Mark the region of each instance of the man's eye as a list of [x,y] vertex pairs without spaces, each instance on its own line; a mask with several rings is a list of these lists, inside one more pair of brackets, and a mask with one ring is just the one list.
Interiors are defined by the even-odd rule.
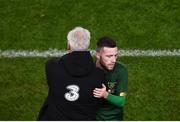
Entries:
[[111,58],[113,56],[108,56],[106,57]]

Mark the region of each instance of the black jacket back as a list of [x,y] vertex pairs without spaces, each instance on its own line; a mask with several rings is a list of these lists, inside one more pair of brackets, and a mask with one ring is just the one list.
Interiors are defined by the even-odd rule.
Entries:
[[49,88],[48,96],[47,97],[44,103],[39,114],[38,120],[95,120],[96,111],[97,111],[99,105],[100,99],[93,97],[93,92],[94,88],[101,87],[102,82],[104,82],[104,75],[103,71],[97,68],[96,67],[90,54],[88,51],[76,51],[65,55],[60,58],[55,58],[48,61],[46,65],[46,75]]

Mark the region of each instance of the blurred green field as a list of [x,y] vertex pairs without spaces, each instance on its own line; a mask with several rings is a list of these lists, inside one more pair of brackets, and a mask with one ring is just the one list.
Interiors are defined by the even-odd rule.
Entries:
[[[179,89],[180,69],[176,69],[180,66],[180,58],[176,57],[171,58],[167,57],[158,58],[156,57],[152,58],[146,57],[137,58],[131,57],[124,57],[120,59],[122,62],[126,62],[128,68],[129,74],[129,90],[126,103],[125,110],[125,120],[180,120],[179,111],[179,101],[180,103]],[[44,74],[44,64],[47,59],[45,58],[16,58],[12,59],[4,58],[0,60],[0,85],[0,109],[0,120],[35,120],[39,111],[40,107],[44,100],[44,99],[47,94],[47,86]]]
[[92,34],[92,39],[91,48],[95,48],[95,41],[100,37],[104,35],[108,35],[112,37],[117,40],[120,48],[128,48],[132,49],[136,48],[141,49],[170,49],[174,48],[179,49],[180,45],[180,1],[178,0],[0,0],[0,48],[4,50],[8,48],[13,49],[39,49],[43,50],[51,48],[63,49],[65,45],[67,32],[76,26],[81,26],[86,28],[90,30]]
[[[180,49],[180,0],[0,0],[0,50],[7,50],[11,49],[22,50],[46,50],[50,48],[65,49],[66,45],[66,36],[69,30],[77,26],[81,26],[90,30],[92,38],[90,48],[95,49],[96,40],[102,36],[107,35],[117,40],[118,46],[121,49],[172,49]],[[179,111],[180,95],[180,57],[176,56],[171,57],[120,57],[118,60],[123,62],[127,66],[129,74],[129,89],[125,109],[125,120],[175,120],[180,121]],[[36,120],[36,117],[47,93],[47,86],[44,73],[44,66],[48,58],[10,58],[0,57],[0,120]]]

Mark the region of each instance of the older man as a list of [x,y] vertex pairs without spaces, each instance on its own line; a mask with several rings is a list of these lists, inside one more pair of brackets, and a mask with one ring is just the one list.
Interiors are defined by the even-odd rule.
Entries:
[[101,85],[104,80],[104,75],[103,71],[97,68],[94,63],[89,51],[87,51],[90,43],[90,32],[82,27],[76,27],[68,33],[67,38],[68,42],[68,46],[69,53],[59,58],[54,58],[49,60],[46,65],[46,74],[49,90],[48,95],[40,112],[37,120],[96,120],[96,113],[98,106],[99,99],[94,97],[92,93],[93,93],[93,89],[97,87],[101,87]]

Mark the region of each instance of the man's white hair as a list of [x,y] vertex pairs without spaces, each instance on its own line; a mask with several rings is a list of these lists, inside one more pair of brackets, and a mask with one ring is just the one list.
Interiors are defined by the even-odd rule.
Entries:
[[76,27],[68,33],[67,37],[68,43],[70,47],[71,50],[74,51],[83,51],[87,50],[90,44],[90,32],[88,30],[81,27]]

